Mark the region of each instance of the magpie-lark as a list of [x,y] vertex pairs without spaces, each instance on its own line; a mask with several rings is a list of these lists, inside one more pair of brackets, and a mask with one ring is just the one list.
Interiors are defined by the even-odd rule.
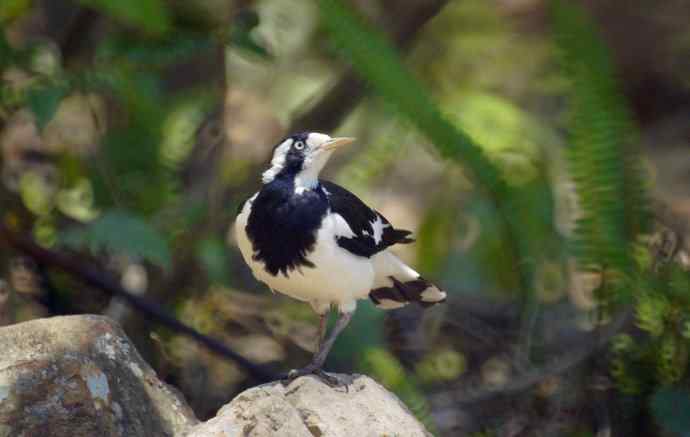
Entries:
[[[396,243],[412,243],[409,231],[394,228],[384,216],[367,206],[356,196],[341,186],[318,178],[320,172],[335,149],[353,142],[353,138],[332,138],[326,134],[305,132],[287,137],[275,146],[269,169],[262,174],[262,189],[241,205],[235,226],[236,238],[243,257],[256,278],[274,290],[310,304],[320,317],[318,348],[311,363],[306,368],[290,372],[290,378],[311,373],[323,374],[321,368],[335,340],[350,321],[358,299],[370,298],[377,307],[384,309],[399,309],[412,301],[426,307],[445,300],[446,293],[427,281],[387,249]],[[326,336],[327,314],[332,305],[337,307],[339,316],[331,332]]]

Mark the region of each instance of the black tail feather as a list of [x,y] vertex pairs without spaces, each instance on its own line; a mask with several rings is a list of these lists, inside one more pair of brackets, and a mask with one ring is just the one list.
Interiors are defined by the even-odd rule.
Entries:
[[411,231],[399,229],[393,229],[388,231],[384,235],[384,239],[387,245],[400,244],[408,244],[416,241],[409,236],[413,233]]
[[[445,293],[441,291],[431,283],[420,277],[411,281],[402,282],[391,276],[390,278],[393,283],[393,287],[383,287],[372,290],[369,295],[373,303],[385,309],[390,309],[404,306],[408,303],[413,302],[418,304],[423,307],[428,307],[441,302],[445,301]],[[426,291],[429,295],[424,295]]]

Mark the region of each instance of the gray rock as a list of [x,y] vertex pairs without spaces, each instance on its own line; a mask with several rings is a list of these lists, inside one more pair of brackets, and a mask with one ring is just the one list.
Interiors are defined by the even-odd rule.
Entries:
[[333,389],[314,376],[302,377],[285,386],[280,382],[269,383],[245,391],[220,410],[215,418],[200,424],[181,396],[173,389],[160,381],[139,355],[121,329],[108,318],[97,316],[71,316],[37,320],[0,328],[0,437],[303,437],[394,437],[431,436],[395,396],[366,376],[335,375],[343,384]]
[[71,316],[36,320],[0,328],[0,437],[126,437],[147,437],[180,436],[198,422],[182,398],[170,387],[161,382],[150,367],[141,358],[121,329],[107,318],[96,316]]
[[286,386],[278,381],[246,390],[219,411],[216,417],[193,428],[187,437],[266,437],[270,436],[291,437],[422,437],[431,436],[406,408],[398,398],[367,376],[359,375],[336,375],[343,385],[333,389],[314,376],[301,377]]

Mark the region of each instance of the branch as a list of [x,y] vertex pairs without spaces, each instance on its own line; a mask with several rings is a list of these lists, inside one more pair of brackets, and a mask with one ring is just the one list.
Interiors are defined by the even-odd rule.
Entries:
[[171,329],[196,341],[218,355],[233,361],[243,368],[255,379],[262,382],[278,379],[262,367],[253,363],[234,351],[218,340],[205,335],[178,320],[155,302],[132,294],[123,289],[112,275],[93,265],[88,265],[66,254],[42,248],[33,242],[10,231],[4,224],[0,222],[0,241],[4,240],[11,247],[33,258],[40,264],[48,265],[64,271],[87,285],[101,290],[112,296],[116,296],[162,325]]
[[533,369],[513,378],[510,383],[495,389],[474,389],[470,387],[460,387],[455,398],[456,402],[463,404],[471,404],[486,401],[499,396],[514,395],[532,387],[548,377],[564,373],[583,362],[595,352],[607,344],[616,335],[627,327],[632,317],[632,311],[624,308],[615,318],[612,322],[588,335],[585,340],[585,345],[554,360],[542,367]]

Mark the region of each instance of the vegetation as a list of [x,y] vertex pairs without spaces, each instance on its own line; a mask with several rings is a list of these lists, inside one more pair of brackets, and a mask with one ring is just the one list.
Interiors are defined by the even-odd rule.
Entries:
[[[238,204],[254,191],[272,144],[293,129],[331,127],[361,139],[359,147],[330,164],[329,175],[377,206],[396,224],[415,229],[417,244],[400,253],[449,290],[449,303],[424,312],[414,307],[385,313],[362,301],[352,325],[339,341],[327,367],[335,370],[367,372],[395,392],[436,435],[503,435],[518,426],[523,435],[590,435],[610,429],[612,435],[690,435],[686,414],[690,333],[690,262],[684,240],[686,217],[669,219],[653,175],[654,155],[676,144],[656,144],[651,155],[643,140],[653,132],[630,91],[635,75],[617,72],[616,55],[625,48],[607,42],[599,10],[566,0],[534,1],[524,8],[479,0],[412,2],[391,13],[391,1],[364,2],[336,0],[190,2],[153,0],[50,2],[11,0],[0,5],[0,167],[0,322],[5,324],[47,315],[81,312],[104,313],[119,320],[162,377],[181,388],[199,416],[208,416],[242,387],[305,362],[316,330],[316,318],[305,305],[267,292],[247,272],[228,233]],[[339,86],[346,88],[350,103],[332,104]],[[668,81],[683,95],[690,95],[688,83]],[[687,192],[663,202],[687,202]],[[121,298],[132,294],[134,307],[123,306]]]

